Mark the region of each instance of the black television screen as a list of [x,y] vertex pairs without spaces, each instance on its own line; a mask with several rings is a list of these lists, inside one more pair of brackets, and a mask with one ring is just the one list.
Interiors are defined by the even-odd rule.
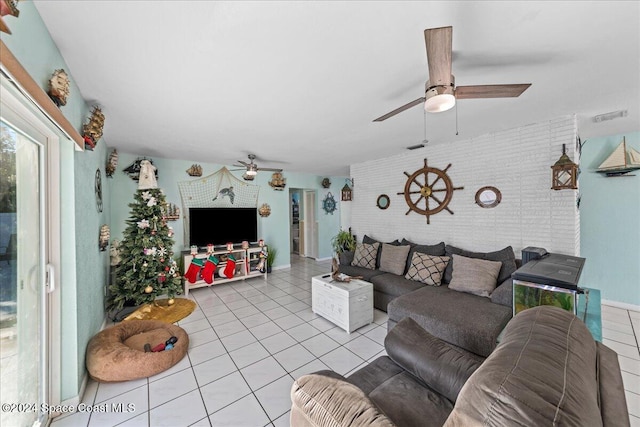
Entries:
[[189,239],[190,245],[196,245],[203,248],[209,244],[218,245],[223,245],[229,242],[236,243],[240,243],[243,241],[255,242],[258,240],[257,235],[257,208],[189,208]]

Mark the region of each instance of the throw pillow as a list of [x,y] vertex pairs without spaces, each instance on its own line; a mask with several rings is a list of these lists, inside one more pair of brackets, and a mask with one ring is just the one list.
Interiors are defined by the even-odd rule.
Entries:
[[414,252],[412,256],[411,265],[405,276],[406,279],[417,281],[434,286],[440,286],[442,274],[448,263],[450,258],[446,256],[435,256],[418,252]]
[[437,256],[442,256],[446,255],[445,250],[445,243],[441,242],[435,245],[423,245],[414,243],[407,240],[403,238],[403,240],[399,243],[402,245],[410,245],[411,247],[404,272],[406,274],[410,268],[413,254],[415,252]]
[[[493,261],[500,261],[502,265],[497,281],[500,284],[511,277],[512,273],[517,270],[515,255],[512,247],[508,246],[501,250],[493,252],[474,252],[447,245],[446,248],[446,255],[450,256],[454,254],[460,255],[465,257],[481,259]],[[453,266],[451,262],[445,271],[443,280],[445,284],[451,282]]]
[[[384,242],[379,241],[365,234],[362,241],[363,243],[370,244],[379,243],[381,246]],[[378,254],[376,260],[375,268],[379,268],[380,267],[380,263],[381,251],[378,251]],[[391,242],[388,242],[388,244],[396,246],[400,245],[400,243],[397,239]]]
[[353,260],[351,265],[365,268],[370,269],[375,269],[377,256],[380,243],[366,244],[368,243],[358,243],[355,252]]
[[404,273],[407,257],[411,246],[396,246],[391,244],[383,243],[381,248],[380,265],[380,271],[388,272],[393,274],[400,275]]
[[455,254],[452,254],[454,267],[451,281],[449,284],[449,289],[485,297],[490,297],[490,295],[496,287],[498,275],[503,264],[498,261],[492,261],[466,257]]

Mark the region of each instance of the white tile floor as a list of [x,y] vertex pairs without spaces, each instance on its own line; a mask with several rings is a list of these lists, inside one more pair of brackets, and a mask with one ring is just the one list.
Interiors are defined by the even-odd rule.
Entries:
[[[78,413],[54,420],[51,427],[80,426],[231,426],[235,427],[288,426],[290,403],[289,393],[293,380],[303,374],[328,368],[346,375],[385,353],[383,346],[387,317],[383,312],[375,311],[374,323],[349,334],[311,312],[311,276],[329,272],[330,263],[293,257],[291,269],[276,271],[265,281],[261,278],[193,290],[189,296],[199,304],[194,313],[179,323],[190,335],[190,347],[187,357],[170,369],[153,377],[121,383],[89,383],[82,402],[93,405],[118,403],[135,404],[135,412]],[[619,353],[632,426],[640,426],[640,356],[635,331],[640,331],[640,313],[602,306],[604,342]]]

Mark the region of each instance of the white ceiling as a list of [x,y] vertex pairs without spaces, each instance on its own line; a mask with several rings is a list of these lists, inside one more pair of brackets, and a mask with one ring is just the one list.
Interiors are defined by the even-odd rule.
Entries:
[[[343,2],[80,1],[34,1],[87,103],[101,105],[106,116],[104,136],[107,145],[133,154],[227,164],[256,153],[259,166],[326,175],[348,175],[350,164],[397,154],[424,139],[424,111],[420,105],[378,124],[371,120],[423,95],[428,74],[423,32],[427,28],[453,25],[453,71],[457,85],[533,83],[519,98],[459,100],[457,111],[458,133],[456,137],[456,110],[426,116],[426,134],[430,144],[448,143],[455,150],[455,141],[576,113],[582,139],[640,130],[640,1],[541,2],[399,1]],[[595,124],[592,116],[617,110],[628,110],[628,117]]]

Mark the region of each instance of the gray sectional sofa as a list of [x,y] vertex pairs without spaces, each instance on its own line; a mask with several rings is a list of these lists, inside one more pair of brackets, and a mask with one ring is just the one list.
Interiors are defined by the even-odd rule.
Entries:
[[[386,243],[395,246],[410,246],[403,274],[393,274],[380,269],[383,249],[378,251],[375,269],[352,266],[354,252],[343,252],[340,257],[340,272],[352,276],[362,276],[364,280],[371,282],[374,288],[374,307],[389,313],[388,327],[389,331],[397,322],[409,316],[428,332],[445,341],[484,357],[488,356],[496,346],[498,336],[512,316],[512,286],[511,275],[520,264],[510,246],[499,251],[486,253],[469,251],[440,242],[435,245],[420,245],[403,239]],[[449,289],[455,266],[453,255],[502,263],[497,279],[497,286],[488,297]],[[405,275],[409,269],[414,252],[436,256],[445,256],[451,258],[443,274],[441,286],[430,286],[418,281],[406,279]],[[366,235],[362,242],[369,244],[380,243],[379,247],[383,248],[382,243]]]
[[401,320],[386,336],[385,346],[388,356],[382,356],[346,378],[332,371],[322,371],[298,378],[292,386],[290,424],[294,427],[322,427],[337,426],[366,427],[404,427],[533,426],[630,426],[618,356],[613,350],[594,340],[584,323],[571,313],[555,307],[542,306],[522,311],[510,321],[499,346],[485,359],[449,344],[431,335],[410,319]]

